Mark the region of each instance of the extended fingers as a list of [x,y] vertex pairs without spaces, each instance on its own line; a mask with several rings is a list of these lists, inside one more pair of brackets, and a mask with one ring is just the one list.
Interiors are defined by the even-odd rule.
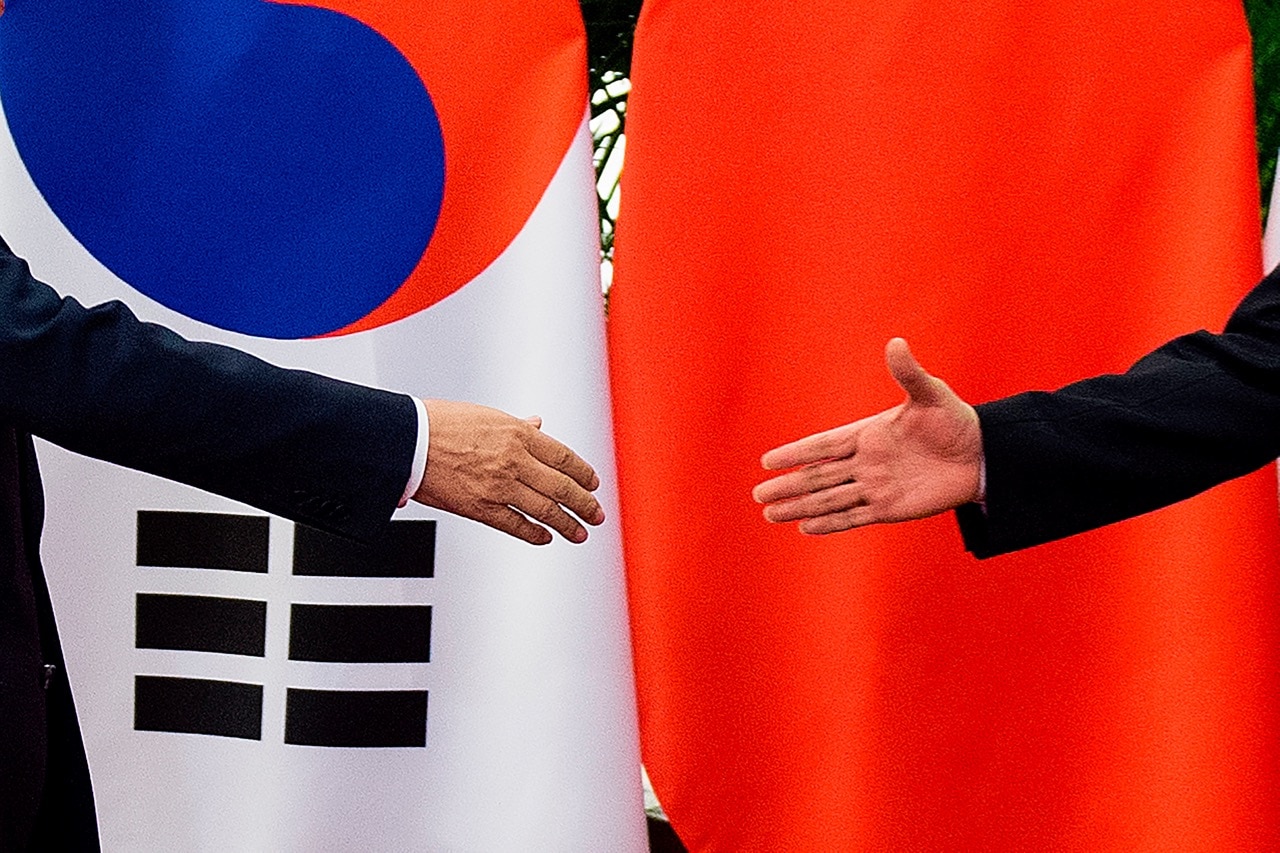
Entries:
[[473,517],[479,521],[501,531],[535,545],[546,545],[552,541],[552,535],[548,530],[533,522],[515,510],[503,505],[491,504],[486,506]]
[[599,478],[591,466],[568,447],[535,428],[526,433],[525,441],[528,451],[539,461],[549,467],[566,475],[588,492],[593,491],[599,487]]
[[519,487],[536,493],[557,505],[568,509],[588,524],[597,525],[604,521],[604,512],[598,500],[578,482],[560,471],[531,457],[518,473]]
[[[588,537],[586,529],[564,509],[558,501],[537,490],[514,480],[507,488],[502,490],[501,503],[486,502],[477,514],[477,519],[512,535],[538,545],[550,543],[552,536],[542,525],[552,528],[567,540],[576,543],[584,542]],[[591,498],[588,494],[574,483],[574,488]]]
[[878,523],[884,520],[878,510],[868,505],[857,505],[840,511],[802,520],[797,528],[803,533],[810,535],[822,535],[839,532]]
[[853,482],[856,478],[856,462],[852,457],[813,464],[770,479],[756,486],[753,492],[754,499],[760,503],[770,503],[794,498],[845,483]]
[[877,416],[873,415],[858,421],[808,436],[766,452],[761,459],[762,467],[768,470],[775,470],[827,460],[850,456],[856,451],[858,434],[866,424]]
[[567,513],[558,502],[531,488],[521,485],[517,489],[509,502],[511,506],[533,519],[550,527],[571,542],[580,543],[586,540],[588,535],[586,529]]
[[768,470],[775,470],[793,467],[849,454],[852,450],[846,426],[806,437],[766,452],[761,459],[762,467]]
[[786,522],[819,517],[865,505],[866,501],[863,489],[858,483],[840,485],[805,495],[799,498],[769,505],[764,510],[764,517],[771,522]]

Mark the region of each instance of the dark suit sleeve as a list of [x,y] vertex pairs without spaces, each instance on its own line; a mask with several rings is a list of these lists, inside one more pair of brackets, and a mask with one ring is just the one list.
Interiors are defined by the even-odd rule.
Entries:
[[228,347],[188,341],[160,326],[141,322],[119,301],[88,308],[31,278],[27,265],[0,244],[0,420],[76,452],[186,483],[334,533],[361,539],[374,538],[382,531],[406,486],[416,438],[416,413],[412,399],[299,371],[281,369]]
[[1259,284],[1237,308],[1221,335],[1201,331],[1177,338],[1141,359],[1127,373],[1090,378],[1053,392],[1026,393],[978,406],[987,468],[986,512],[972,504],[957,511],[966,547],[981,558],[1054,540],[1164,507],[1263,466],[1280,455],[1280,274],[1273,273]]

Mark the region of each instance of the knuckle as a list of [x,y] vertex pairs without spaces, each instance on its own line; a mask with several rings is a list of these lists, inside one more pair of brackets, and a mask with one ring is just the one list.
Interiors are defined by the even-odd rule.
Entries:
[[510,478],[514,478],[521,469],[522,459],[518,453],[514,452],[507,452],[502,455],[499,464],[499,470],[502,476]]
[[519,513],[514,511],[508,510],[507,518],[513,530],[518,531],[521,536],[526,538],[541,529],[535,524]]
[[837,462],[827,463],[823,469],[823,484],[826,486],[836,486],[847,482],[850,478],[850,467],[846,460],[842,460]]
[[576,462],[576,455],[567,447],[563,445],[558,445],[555,450],[552,458],[556,467],[562,469],[568,468]]
[[589,500],[590,496],[575,483],[566,477],[557,481],[552,491],[552,496],[559,504],[574,505],[580,505]]
[[499,445],[502,451],[505,455],[516,456],[523,455],[526,451],[526,445],[520,432],[516,429],[509,429],[504,431],[499,441]]
[[555,502],[543,496],[539,496],[536,500],[531,508],[531,512],[540,519],[550,523],[554,521],[560,521],[563,513]]

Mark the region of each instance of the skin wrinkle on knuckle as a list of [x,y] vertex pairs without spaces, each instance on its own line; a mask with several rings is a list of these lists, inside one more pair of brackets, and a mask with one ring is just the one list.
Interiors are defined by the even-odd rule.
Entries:
[[557,505],[572,506],[580,505],[581,498],[570,480],[563,478],[556,478],[547,483],[547,487],[538,490]]
[[504,439],[508,447],[514,451],[527,452],[531,443],[531,439],[536,432],[531,425],[519,422],[505,431]]
[[557,477],[547,491],[549,497],[562,504],[579,504],[584,500],[579,488],[568,477]]
[[503,506],[502,512],[495,513],[496,526],[500,526],[505,531],[514,535],[527,539],[534,526],[525,517]]
[[513,452],[502,455],[499,469],[501,476],[505,479],[517,479],[524,469],[524,458],[513,451]]
[[552,501],[543,499],[539,501],[537,506],[532,514],[541,521],[558,526],[562,526],[570,522],[567,515],[560,509],[559,505]]
[[824,503],[823,509],[828,512],[839,511],[848,508],[851,504],[853,498],[844,491],[830,493]]
[[505,505],[509,505],[520,499],[524,491],[516,479],[503,477],[497,484],[491,493],[496,502]]
[[564,470],[572,466],[575,459],[575,454],[567,447],[563,445],[557,445],[553,456],[554,466],[559,469]]

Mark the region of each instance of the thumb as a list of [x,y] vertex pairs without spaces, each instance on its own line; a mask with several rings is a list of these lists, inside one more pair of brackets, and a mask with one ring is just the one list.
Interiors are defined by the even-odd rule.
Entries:
[[525,417],[523,420],[530,424],[536,429],[541,430],[542,424],[543,422],[541,417],[536,415]]
[[912,354],[906,341],[901,338],[893,338],[886,344],[885,355],[886,365],[895,382],[907,393],[911,401],[921,405],[935,405],[943,401],[945,384],[929,374],[921,367]]

